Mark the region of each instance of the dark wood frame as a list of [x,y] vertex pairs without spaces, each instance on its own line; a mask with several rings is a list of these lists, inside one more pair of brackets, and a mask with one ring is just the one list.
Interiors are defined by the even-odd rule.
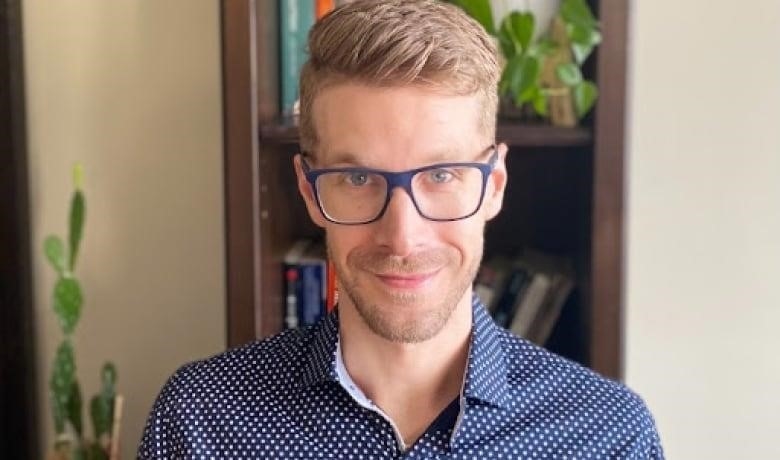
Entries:
[[0,0],[0,152],[5,153],[0,168],[0,213],[4,220],[0,228],[0,408],[0,450],[6,458],[39,458],[37,438],[37,417],[33,314],[30,249],[30,234],[25,125],[21,1],[17,0]]
[[[228,338],[231,346],[279,331],[281,309],[263,308],[263,304],[281,305],[278,259],[271,256],[275,250],[263,235],[278,234],[285,231],[272,224],[275,205],[272,191],[278,184],[278,157],[263,154],[263,143],[294,144],[297,136],[296,128],[277,123],[268,123],[278,112],[275,78],[276,64],[273,58],[275,11],[268,11],[268,2],[256,0],[222,0],[223,80],[225,99],[225,163],[228,287]],[[596,54],[595,74],[601,93],[595,112],[595,121],[591,130],[564,130],[546,127],[515,127],[504,132],[514,146],[592,146],[592,191],[589,221],[591,229],[589,278],[582,294],[590,307],[586,314],[588,364],[596,371],[613,378],[622,379],[623,264],[624,128],[626,50],[628,18],[628,4],[623,0],[601,0],[593,3],[599,13],[604,39]]]

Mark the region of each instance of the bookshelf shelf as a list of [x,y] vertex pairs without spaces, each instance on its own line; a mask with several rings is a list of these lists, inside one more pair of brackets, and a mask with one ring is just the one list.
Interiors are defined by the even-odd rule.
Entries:
[[[506,165],[509,175],[503,210],[486,228],[485,258],[529,246],[571,260],[575,270],[576,288],[566,305],[547,345],[551,350],[575,360],[607,376],[618,379],[622,377],[624,134],[626,47],[628,7],[624,0],[588,0],[601,25],[603,41],[582,70],[601,90],[594,112],[578,129],[500,120],[496,139],[511,146]],[[280,119],[278,16],[277,3],[258,0],[222,1],[222,45],[224,94],[226,247],[228,342],[231,347],[279,332],[283,326],[283,282],[281,274],[282,253],[297,239],[321,236],[321,231],[311,223],[298,193],[290,161],[298,142],[298,129],[292,119]]]
[[[504,142],[513,147],[580,147],[589,146],[592,142],[593,137],[590,129],[586,127],[578,127],[570,128],[541,124],[526,124],[510,121],[500,120],[497,126],[497,134],[496,138],[498,142]],[[259,132],[261,142],[280,145],[293,145],[298,143],[298,127],[293,119],[278,119],[269,123],[261,124]]]

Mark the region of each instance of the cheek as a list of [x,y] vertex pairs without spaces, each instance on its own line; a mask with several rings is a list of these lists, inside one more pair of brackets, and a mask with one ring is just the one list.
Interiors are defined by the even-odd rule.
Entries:
[[472,259],[480,256],[482,249],[484,233],[484,224],[479,221],[477,216],[473,216],[472,218],[460,221],[450,223],[442,228],[438,234],[440,241],[459,253],[459,263],[466,263]]
[[366,244],[370,237],[362,226],[341,226],[329,225],[325,227],[326,236],[326,240],[330,256],[337,261],[345,260],[349,253],[355,248]]

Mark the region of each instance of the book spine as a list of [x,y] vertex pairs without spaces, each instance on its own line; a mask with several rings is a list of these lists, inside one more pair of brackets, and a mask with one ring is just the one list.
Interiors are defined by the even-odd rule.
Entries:
[[335,0],[315,0],[315,14],[316,20],[320,19],[332,10],[334,9],[335,5]]
[[497,324],[502,327],[507,328],[511,322],[514,315],[514,309],[517,305],[517,301],[522,295],[529,281],[529,275],[524,268],[518,267],[511,273],[505,289],[498,301],[494,315],[494,319]]
[[307,58],[306,48],[308,33],[314,22],[314,0],[279,0],[279,23],[280,65],[280,104],[283,115],[293,115],[295,104],[298,98],[298,87],[301,68]]
[[313,260],[302,262],[299,266],[300,281],[298,287],[298,293],[297,300],[299,325],[306,326],[314,324],[323,316],[325,309],[324,287],[326,282],[325,275],[325,262]]
[[337,287],[335,267],[332,261],[328,260],[326,268],[327,285],[326,292],[326,313],[329,313],[335,310],[338,300],[338,292]]
[[297,301],[298,297],[297,293],[298,289],[298,279],[299,275],[297,267],[289,266],[285,266],[285,297],[286,301],[285,320],[285,326],[290,329],[298,328],[298,312]]

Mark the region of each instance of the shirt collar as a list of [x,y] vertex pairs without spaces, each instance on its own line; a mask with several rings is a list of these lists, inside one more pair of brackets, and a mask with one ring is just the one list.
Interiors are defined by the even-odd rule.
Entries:
[[313,327],[311,333],[303,366],[300,386],[304,388],[323,382],[330,381],[334,382],[338,381],[335,359],[339,325],[338,320],[338,310],[336,309]]
[[475,400],[499,407],[509,408],[510,402],[507,377],[508,373],[506,360],[502,337],[504,332],[493,320],[486,310],[480,299],[474,293],[472,300],[473,321],[472,326],[472,335],[463,392],[463,396],[468,400]]
[[[492,319],[477,296],[472,295],[472,330],[466,374],[463,389],[463,397],[468,401],[478,401],[500,407],[509,408],[509,399],[507,381],[507,364],[501,338],[502,330]],[[339,326],[337,309],[312,329],[302,372],[301,386],[309,387],[322,382],[338,382],[336,367],[336,357]]]

